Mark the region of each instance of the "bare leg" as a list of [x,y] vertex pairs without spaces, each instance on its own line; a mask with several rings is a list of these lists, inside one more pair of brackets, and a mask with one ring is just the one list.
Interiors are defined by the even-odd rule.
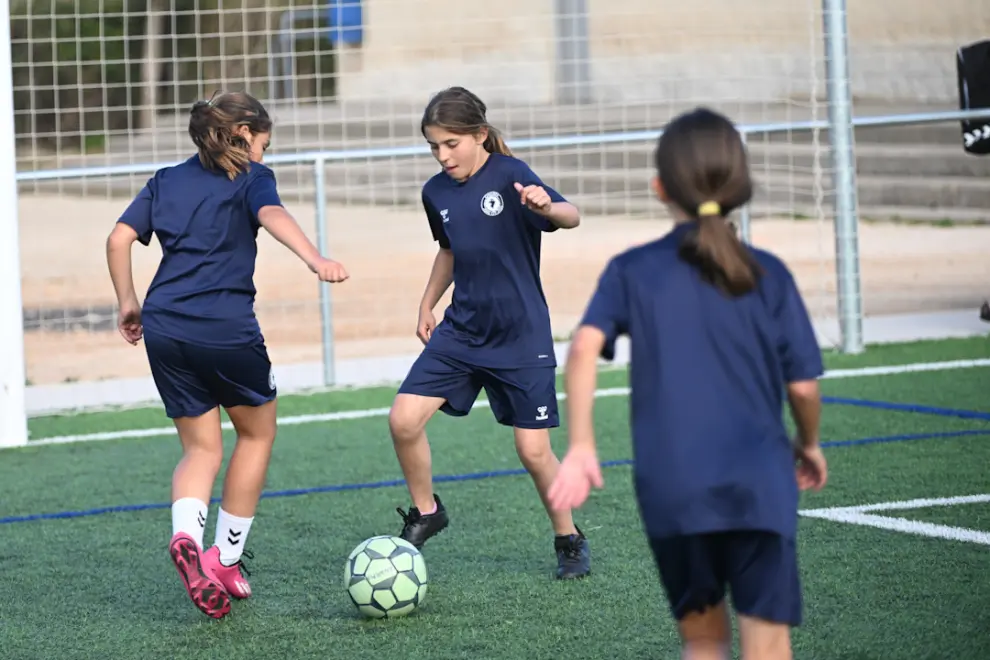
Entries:
[[515,442],[517,453],[523,465],[530,475],[552,523],[555,533],[562,536],[577,534],[571,510],[554,511],[547,501],[547,494],[561,464],[551,448],[549,429],[534,429],[514,428]]
[[726,660],[730,657],[731,631],[727,610],[723,601],[701,613],[694,613],[690,614],[678,622],[679,631],[682,642],[682,660]]
[[792,660],[792,653],[790,635],[790,626],[748,616],[738,615],[738,621],[741,645],[741,655],[743,660]]
[[243,406],[234,407],[227,410],[237,433],[237,442],[229,462],[224,482],[222,502],[221,506],[224,511],[237,517],[250,518],[254,516],[264,485],[276,434],[276,419],[277,401],[273,401],[257,407]]
[[395,452],[405,478],[413,505],[422,512],[427,513],[433,510],[435,505],[432,483],[432,471],[431,452],[425,431],[425,427],[430,418],[436,413],[444,402],[444,398],[430,397],[401,393],[396,396],[389,415],[389,426]]

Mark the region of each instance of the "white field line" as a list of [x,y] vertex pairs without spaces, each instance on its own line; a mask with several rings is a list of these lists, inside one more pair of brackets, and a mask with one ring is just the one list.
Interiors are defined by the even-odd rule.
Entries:
[[[835,379],[900,374],[930,371],[990,367],[990,359],[974,359],[939,362],[832,370],[825,373],[822,379]],[[174,426],[164,427],[48,437],[30,441],[27,445],[12,448],[59,444],[132,438],[171,436],[175,434]],[[278,418],[278,426],[287,426],[388,416],[389,408],[377,408],[291,416]],[[598,389],[594,395],[599,398],[629,395],[629,387]],[[483,408],[489,405],[487,400],[477,400],[473,407]],[[224,430],[232,430],[232,425],[228,422],[223,425]],[[558,393],[557,398],[562,401],[565,397],[564,393]]]
[[990,533],[987,532],[896,517],[878,515],[866,512],[875,511],[886,511],[951,506],[990,502],[990,494],[940,498],[919,499],[845,507],[832,507],[799,511],[802,516],[816,518],[933,538],[990,545]]

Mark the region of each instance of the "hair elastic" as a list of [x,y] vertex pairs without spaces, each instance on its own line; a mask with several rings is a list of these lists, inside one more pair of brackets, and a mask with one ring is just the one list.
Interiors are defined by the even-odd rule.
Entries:
[[698,217],[711,216],[721,216],[721,207],[716,201],[707,201],[699,205],[697,211]]

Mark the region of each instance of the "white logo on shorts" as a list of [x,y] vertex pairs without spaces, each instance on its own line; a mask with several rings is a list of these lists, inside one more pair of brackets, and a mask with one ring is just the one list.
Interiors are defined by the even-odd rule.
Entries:
[[498,191],[490,191],[484,195],[481,201],[481,208],[486,215],[494,217],[500,214],[504,207],[503,199]]
[[545,406],[540,406],[536,409],[538,413],[536,417],[536,420],[540,421],[548,419],[547,411],[549,407]]
[[273,369],[270,368],[270,371],[268,379],[269,387],[273,392],[276,388],[276,384],[275,377]]

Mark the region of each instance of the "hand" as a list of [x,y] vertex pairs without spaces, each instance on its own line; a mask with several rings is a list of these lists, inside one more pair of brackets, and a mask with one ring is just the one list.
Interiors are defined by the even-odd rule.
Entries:
[[310,266],[311,270],[318,275],[319,280],[325,282],[337,283],[342,282],[348,279],[349,275],[343,265],[338,262],[324,258],[320,258],[317,262]]
[[421,309],[419,315],[416,334],[423,344],[427,344],[437,324],[432,310],[426,309]]
[[600,466],[596,452],[592,449],[572,449],[568,451],[548,492],[548,499],[553,509],[558,511],[578,508],[586,501],[592,486],[599,489],[603,488],[604,484]]
[[825,484],[827,480],[827,467],[826,460],[820,446],[816,445],[806,449],[799,446],[795,451],[797,482],[801,490],[813,489],[819,491]]
[[552,205],[552,201],[549,195],[542,187],[534,185],[524,186],[519,183],[515,183],[514,187],[520,194],[520,199],[521,203],[531,210],[542,215],[546,215],[550,212]]
[[120,305],[118,320],[118,329],[123,338],[132,345],[136,345],[143,337],[143,326],[141,322],[141,308],[137,300],[130,300]]

